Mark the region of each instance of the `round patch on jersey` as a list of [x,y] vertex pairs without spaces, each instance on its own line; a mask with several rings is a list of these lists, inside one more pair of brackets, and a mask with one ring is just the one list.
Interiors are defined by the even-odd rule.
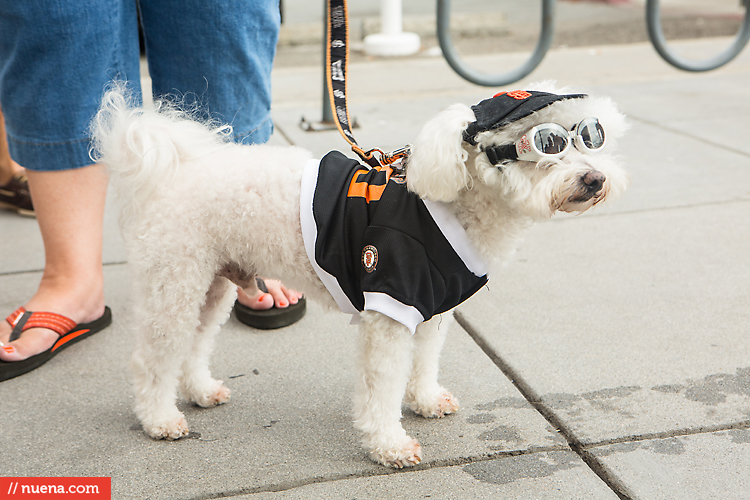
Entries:
[[370,273],[374,271],[377,264],[378,258],[378,253],[377,248],[371,245],[368,245],[364,247],[362,254],[362,263],[366,271]]

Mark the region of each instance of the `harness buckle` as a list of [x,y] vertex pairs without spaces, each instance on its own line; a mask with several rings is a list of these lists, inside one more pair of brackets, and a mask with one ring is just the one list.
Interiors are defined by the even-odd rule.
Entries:
[[373,166],[390,166],[400,161],[405,166],[407,160],[411,152],[411,145],[407,145],[389,153],[377,148],[375,148],[365,151],[359,148],[352,148],[363,160],[372,165],[373,160],[378,164]]

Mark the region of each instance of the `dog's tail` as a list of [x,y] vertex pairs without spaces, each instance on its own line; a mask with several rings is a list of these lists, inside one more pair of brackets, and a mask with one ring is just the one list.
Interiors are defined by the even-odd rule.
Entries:
[[203,123],[193,120],[191,114],[166,101],[157,101],[152,108],[137,106],[137,101],[124,83],[116,81],[106,90],[99,110],[91,124],[92,147],[90,154],[92,159],[106,166],[114,182],[121,205],[123,217],[138,211],[149,201],[156,198],[160,188],[169,189],[182,161],[226,147],[231,126]]

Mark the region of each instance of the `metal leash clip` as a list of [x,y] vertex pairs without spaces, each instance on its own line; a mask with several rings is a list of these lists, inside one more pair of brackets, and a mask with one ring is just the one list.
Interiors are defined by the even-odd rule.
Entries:
[[368,159],[373,158],[382,166],[391,166],[396,163],[400,162],[403,168],[408,160],[408,158],[411,153],[411,145],[407,145],[403,147],[388,153],[378,148],[371,149],[365,152],[363,150],[361,153],[355,149],[361,157]]

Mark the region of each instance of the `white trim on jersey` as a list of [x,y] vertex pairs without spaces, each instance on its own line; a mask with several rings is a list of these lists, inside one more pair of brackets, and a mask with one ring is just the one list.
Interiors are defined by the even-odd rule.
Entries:
[[464,229],[454,215],[450,212],[446,203],[427,200],[423,199],[423,203],[442,233],[466,266],[468,270],[478,277],[486,276],[489,278],[487,266],[468,238]]
[[415,307],[406,305],[400,302],[389,295],[381,292],[363,292],[365,303],[364,309],[379,312],[404,325],[414,334],[417,326],[425,320],[421,313]]
[[313,199],[317,183],[320,160],[310,159],[305,167],[302,178],[300,202],[300,220],[306,252],[309,260],[316,273],[343,313],[359,316],[359,312],[353,305],[341,288],[336,278],[319,266],[315,258],[315,247],[317,235],[317,226],[315,222],[313,211]]

